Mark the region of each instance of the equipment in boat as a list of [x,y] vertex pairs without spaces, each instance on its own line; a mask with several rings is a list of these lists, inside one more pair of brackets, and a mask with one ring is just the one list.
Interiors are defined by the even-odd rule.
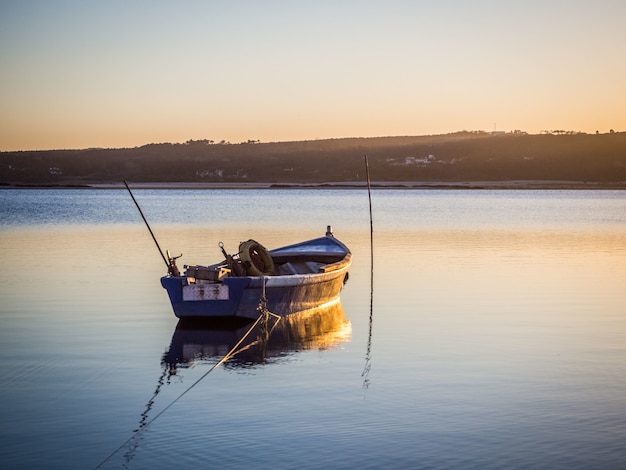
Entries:
[[270,250],[252,239],[241,243],[236,255],[229,255],[220,241],[219,246],[225,259],[212,265],[185,265],[183,274],[177,275],[168,270],[168,275],[161,277],[161,284],[167,290],[175,315],[180,318],[191,317],[235,317],[255,319],[260,298],[265,293],[267,309],[276,315],[284,315],[321,306],[337,299],[344,284],[347,280],[351,259],[351,252],[342,242],[336,239],[328,225],[325,236]]

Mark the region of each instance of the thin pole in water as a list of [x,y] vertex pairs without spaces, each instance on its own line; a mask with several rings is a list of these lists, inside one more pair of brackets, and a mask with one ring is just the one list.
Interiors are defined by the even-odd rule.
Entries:
[[363,388],[366,389],[370,386],[369,373],[371,369],[372,340],[373,318],[373,290],[374,286],[373,249],[373,220],[372,213],[371,188],[368,160],[367,155],[365,155],[365,163],[367,180],[367,184],[369,203],[370,227],[370,256],[371,260],[370,283],[370,300],[369,323],[369,327],[367,347],[365,363],[364,369],[362,374],[363,380]]
[[371,265],[371,269],[373,273],[373,225],[372,210],[371,191],[371,187],[369,170],[368,159],[367,155],[364,156],[365,161],[367,184],[369,203],[370,228],[370,243]]
[[151,235],[156,245],[159,252],[165,263],[168,268],[168,273],[170,269],[170,264],[163,253],[157,241],[155,236],[152,231],[142,211],[133,194],[126,181],[127,180],[123,180],[124,184],[137,208]]

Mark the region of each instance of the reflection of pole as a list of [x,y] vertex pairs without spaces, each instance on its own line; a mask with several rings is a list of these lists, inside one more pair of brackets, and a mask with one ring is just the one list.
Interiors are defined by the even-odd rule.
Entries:
[[369,329],[365,365],[362,375],[363,379],[363,388],[368,388],[369,384],[369,374],[371,367],[372,326],[373,324],[373,295],[374,275],[373,240],[373,222],[371,196],[371,187],[369,171],[368,159],[365,155],[365,161],[368,193],[370,222],[370,301],[369,324]]
[[[141,433],[152,423],[162,415],[201,381],[211,372],[231,358],[240,352],[248,348],[249,346],[240,349],[240,346],[263,319],[263,314],[261,314],[231,350],[198,379],[166,406],[161,411],[148,421],[142,419],[139,428],[134,430],[132,435],[127,440],[108,456],[96,466],[94,470],[99,469],[116,454],[127,445],[132,442],[141,437]],[[133,445],[127,455],[127,462],[131,459],[137,446]],[[153,397],[158,393],[160,385]],[[270,312],[268,313],[271,315],[278,316]],[[153,406],[149,404],[150,408]]]
[[160,377],[155,391],[146,406],[145,410],[141,413],[141,417],[138,428],[133,431],[133,435],[130,441],[128,441],[128,451],[123,454],[127,465],[134,457],[139,446],[139,442],[142,438],[136,434],[147,425],[149,412],[150,412],[155,402],[155,400],[163,385],[168,371],[167,364],[165,364],[162,375]]

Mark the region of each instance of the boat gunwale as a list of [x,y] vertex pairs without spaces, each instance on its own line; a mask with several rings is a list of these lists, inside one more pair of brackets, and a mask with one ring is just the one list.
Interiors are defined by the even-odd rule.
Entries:
[[[270,286],[272,279],[305,279],[309,278],[316,281],[318,277],[321,277],[333,274],[337,274],[348,269],[351,265],[352,259],[351,253],[346,253],[342,259],[333,263],[325,264],[320,266],[318,272],[302,273],[278,274],[273,274],[249,276],[228,276],[218,280],[213,280],[195,279],[194,284],[203,284],[207,285],[239,282],[236,280],[249,280],[249,286],[254,287],[264,279],[267,286]],[[190,276],[181,275],[177,276],[167,275],[162,276],[162,279],[179,279],[183,281],[189,282]],[[221,262],[220,264],[211,266],[224,266]]]

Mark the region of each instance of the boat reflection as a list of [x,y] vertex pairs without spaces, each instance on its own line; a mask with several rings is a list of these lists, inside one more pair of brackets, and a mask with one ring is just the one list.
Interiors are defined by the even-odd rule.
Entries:
[[328,305],[287,315],[279,318],[270,316],[265,324],[261,323],[248,333],[252,324],[238,325],[232,323],[218,322],[210,318],[192,322],[180,320],[174,332],[169,350],[163,356],[162,363],[168,370],[168,376],[176,375],[178,368],[187,368],[200,361],[220,360],[233,349],[242,338],[244,339],[230,359],[224,363],[224,367],[231,368],[249,367],[275,361],[299,351],[314,349],[322,350],[334,347],[348,340],[351,335],[351,323],[346,319],[344,310],[339,300]]
[[[218,365],[228,368],[245,368],[274,362],[298,352],[313,349],[323,350],[335,347],[349,340],[351,336],[351,324],[347,319],[340,301],[336,300],[324,306],[279,317],[270,313],[266,322],[253,322],[234,324],[232,319],[228,321],[212,318],[180,319],[174,331],[169,349],[162,357],[163,370],[155,390],[140,416],[139,425],[133,431],[133,435],[120,449],[125,448],[124,457],[127,465],[134,457],[141,439],[138,433],[162,414],[192,387],[205,377]],[[213,366],[200,378],[157,414],[151,418],[149,416],[162,387],[170,383],[170,379],[178,374],[180,369],[185,369],[203,361],[212,362]]]

